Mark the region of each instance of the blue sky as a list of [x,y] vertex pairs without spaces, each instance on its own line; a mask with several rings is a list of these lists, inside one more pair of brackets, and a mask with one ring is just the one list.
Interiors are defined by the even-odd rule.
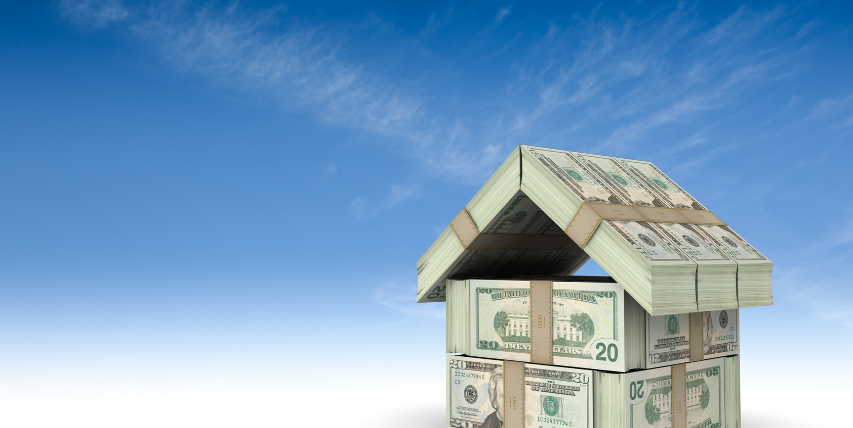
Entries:
[[[23,427],[49,423],[44,415],[25,422],[28,409],[52,409],[66,421],[91,420],[91,412],[109,402],[119,418],[144,408],[181,416],[196,402],[250,403],[260,426],[278,426],[264,399],[287,396],[294,383],[292,364],[341,365],[352,379],[373,380],[377,365],[416,377],[438,409],[443,401],[444,306],[414,303],[417,259],[517,144],[527,144],[652,161],[774,261],[774,307],[742,310],[745,391],[777,387],[776,369],[800,355],[813,355],[837,377],[853,380],[850,369],[836,356],[852,352],[853,209],[850,164],[853,157],[853,12],[845,2],[766,3],[762,2],[487,3],[307,2],[148,2],[68,1],[7,3],[0,6],[0,339],[0,417]],[[206,414],[226,427],[231,422],[215,410]],[[593,263],[583,273],[602,273]]]

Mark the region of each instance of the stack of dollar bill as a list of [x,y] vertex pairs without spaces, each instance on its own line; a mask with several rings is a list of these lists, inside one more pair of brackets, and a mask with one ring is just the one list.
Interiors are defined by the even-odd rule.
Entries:
[[[690,361],[690,341],[695,340],[702,346],[702,357],[707,359],[740,353],[738,308],[701,312],[701,337],[690,337],[689,314],[651,316],[623,288],[608,277],[588,278],[581,281],[564,278],[552,281],[552,363],[558,365],[624,372],[630,370],[658,367]],[[447,297],[447,352],[516,361],[531,362],[531,324],[530,281],[514,280],[448,280]]]
[[[589,260],[589,255],[575,245],[565,249],[555,250],[525,248],[505,249],[476,249],[466,250],[461,244],[453,228],[449,225],[418,262],[419,302],[445,301],[445,279],[449,277],[464,278],[478,277],[483,278],[499,278],[533,276],[570,276]],[[514,178],[515,189],[509,194],[504,195],[509,201],[484,197],[502,193],[492,189],[505,187],[503,182],[492,177],[467,207],[469,214],[482,233],[509,236],[525,235],[566,237],[564,231],[559,227],[523,193],[517,190],[518,177]]]
[[746,241],[727,226],[713,226],[699,225],[699,230],[704,231],[706,236],[713,242],[717,244],[717,248],[723,249],[725,254],[737,263],[737,286],[739,307],[767,306],[773,304],[772,293],[772,263],[762,255]]
[[[701,427],[705,428],[740,427],[739,357],[726,357],[685,364],[683,376],[676,376],[672,367],[668,367],[624,373],[608,373],[594,370],[525,363],[521,376],[506,373],[504,361],[452,355],[447,357],[447,424],[453,428],[519,428],[524,427],[555,428],[572,427],[577,428]],[[505,395],[506,383],[522,382],[521,397]],[[676,391],[684,395],[681,400],[673,396]],[[681,418],[680,423],[674,423],[676,418]]]
[[[444,301],[446,296],[445,283],[446,278],[496,278],[571,275],[590,257],[622,285],[647,312],[657,315],[768,305],[772,304],[772,263],[726,225],[652,222],[647,219],[612,220],[604,219],[597,226],[591,236],[576,249],[536,250],[525,248],[497,253],[486,250],[468,250],[452,227],[447,228],[418,262],[418,302]],[[473,224],[480,233],[542,234],[557,235],[565,233],[584,202],[662,208],[712,215],[706,208],[651,163],[639,161],[525,146],[519,146],[464,209]]]
[[[768,288],[772,264],[756,250],[727,226],[629,221],[603,220],[584,248],[598,264],[628,289],[641,305],[656,315],[772,304],[772,296]],[[652,164],[647,162],[523,146],[521,150],[524,174],[521,189],[560,225],[568,224],[582,202],[592,202],[707,211],[705,207]],[[739,270],[740,265],[746,265],[746,270]],[[742,295],[739,300],[738,287]]]

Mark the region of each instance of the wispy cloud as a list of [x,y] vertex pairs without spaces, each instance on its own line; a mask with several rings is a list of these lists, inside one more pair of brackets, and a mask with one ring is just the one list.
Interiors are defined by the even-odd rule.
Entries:
[[808,247],[806,251],[811,252],[818,250],[823,250],[832,249],[839,246],[844,246],[853,243],[853,216],[849,216],[849,211],[847,218],[838,218],[832,223],[833,227],[825,236],[816,240],[813,244]]
[[385,197],[377,203],[371,203],[367,198],[357,198],[352,201],[350,205],[351,211],[354,217],[361,219],[372,217],[382,212],[389,210],[410,199],[417,197],[420,189],[420,185],[411,185],[407,186],[399,185],[392,185],[389,191]]
[[422,31],[421,35],[425,37],[432,37],[446,27],[450,22],[451,17],[453,14],[453,9],[452,7],[445,10],[431,12],[428,19],[427,23]]
[[850,291],[850,283],[847,279],[852,272],[848,269],[843,272],[838,272],[838,268],[827,271],[827,265],[821,264],[824,269],[804,268],[790,271],[775,275],[774,294],[786,304],[795,304],[799,310],[808,311],[814,321],[812,326],[820,326],[828,332],[840,328],[848,332],[853,332],[853,308],[848,304],[853,295]]
[[[595,14],[566,29],[552,26],[526,65],[519,68],[519,93],[537,93],[538,99],[528,98],[526,104],[513,99],[516,106],[513,132],[536,136],[541,140],[558,142],[574,135],[582,138],[574,143],[592,152],[631,155],[640,150],[670,150],[654,138],[654,134],[677,125],[696,127],[705,127],[709,111],[725,115],[724,109],[743,101],[745,91],[789,77],[796,72],[797,47],[790,44],[791,35],[778,34],[778,39],[770,40],[765,36],[780,32],[785,25],[782,11],[778,9],[761,12],[742,8],[717,24],[704,22],[692,7],[679,7],[674,10],[645,18],[633,17],[611,23]],[[609,126],[613,130],[608,134],[584,132],[592,128],[605,129]]]
[[820,27],[821,25],[820,23],[812,19],[811,21],[804,23],[797,32],[794,38],[796,39],[800,39],[807,36],[815,29]]
[[351,201],[350,206],[350,210],[354,217],[361,219],[367,217],[368,214],[369,204],[368,200],[364,198],[356,198]]
[[415,157],[428,169],[455,177],[481,175],[499,161],[504,152],[496,157],[491,145],[469,144],[455,137],[457,122],[426,105],[428,97],[420,93],[416,81],[403,81],[379,68],[369,66],[352,58],[346,44],[349,37],[338,29],[303,22],[280,9],[252,12],[242,10],[236,3],[227,8],[193,6],[183,3],[155,3],[149,6],[124,5],[118,1],[66,0],[60,6],[60,11],[69,21],[82,26],[98,26],[121,19],[122,28],[137,39],[158,49],[166,59],[185,72],[205,75],[213,81],[256,91],[275,98],[289,108],[308,109],[328,123],[351,127],[383,136],[393,144],[402,144],[401,152]]
[[207,74],[212,78],[271,92],[290,105],[317,108],[325,120],[361,127],[382,134],[397,135],[404,132],[418,142],[424,137],[411,130],[413,120],[422,115],[422,104],[417,98],[405,93],[398,87],[381,81],[362,65],[339,58],[340,43],[322,34],[321,28],[289,23],[283,33],[272,33],[268,27],[282,24],[282,11],[272,11],[247,17],[235,11],[216,12],[205,9],[194,11],[156,8],[130,27],[136,35],[159,46],[166,57],[185,70]]
[[511,13],[511,6],[507,6],[502,8],[500,8],[495,17],[495,24],[500,24],[504,19],[507,16]]
[[828,120],[834,122],[834,127],[839,128],[844,128],[853,123],[853,116],[847,117],[853,110],[853,93],[843,97],[820,99],[811,109],[810,113],[801,122],[806,125],[812,125],[818,123],[822,124]]
[[389,209],[408,199],[416,196],[419,189],[418,185],[405,186],[393,185],[384,205]]
[[[346,27],[309,23],[280,9],[246,12],[235,2],[229,8],[163,3],[132,7],[114,0],[63,0],[59,10],[70,22],[95,27],[109,22],[162,53],[163,57],[185,72],[204,75],[212,81],[251,90],[273,97],[289,108],[310,110],[322,121],[371,133],[440,178],[481,182],[516,144],[524,143],[577,149],[630,157],[639,150],[675,153],[655,139],[659,132],[678,126],[709,129],[708,113],[736,115],[725,111],[747,99],[750,90],[797,74],[796,61],[810,28],[789,24],[785,9],[755,10],[743,7],[717,22],[704,20],[693,5],[657,10],[647,16],[609,18],[598,9],[564,27],[552,23],[537,36],[515,37],[471,59],[472,63],[492,61],[498,51],[503,64],[512,64],[483,97],[465,100],[436,94],[430,82],[453,66],[448,62],[418,70],[387,67],[394,59],[380,55],[369,62],[360,57],[352,39],[395,31],[377,15],[359,26]],[[428,56],[435,55],[426,48],[429,38],[454,26],[455,12],[449,9],[431,13],[419,37],[409,41]],[[513,10],[509,5],[498,10],[493,22],[512,32],[511,22],[505,19]],[[695,161],[691,148],[676,154]],[[354,201],[357,210],[365,210],[365,201]]]
[[118,0],[62,0],[59,4],[59,8],[62,15],[67,19],[77,25],[85,27],[102,28],[127,18],[129,13],[128,9]]
[[829,224],[829,230],[810,239],[802,240],[801,244],[795,248],[778,251],[779,260],[774,260],[774,298],[782,304],[796,306],[798,310],[806,311],[814,321],[812,327],[820,326],[823,331],[833,331],[840,327],[849,334],[853,332],[853,308],[849,303],[853,296],[853,289],[850,278],[853,277],[853,266],[850,262],[853,257],[853,216],[850,216],[851,209],[847,209],[846,215]]

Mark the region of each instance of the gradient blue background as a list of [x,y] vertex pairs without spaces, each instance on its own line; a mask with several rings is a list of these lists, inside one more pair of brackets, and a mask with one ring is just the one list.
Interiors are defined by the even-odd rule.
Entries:
[[[4,2],[0,8],[0,426],[294,426],[441,426],[444,416],[444,304],[415,304],[416,261],[516,145],[525,144],[647,160],[656,164],[774,261],[774,306],[741,310],[744,416],[747,426],[803,426],[802,421],[840,422],[851,384],[853,205],[853,12],[847,2],[514,3],[276,2],[131,3],[114,0]],[[604,274],[592,261],[580,273]]]

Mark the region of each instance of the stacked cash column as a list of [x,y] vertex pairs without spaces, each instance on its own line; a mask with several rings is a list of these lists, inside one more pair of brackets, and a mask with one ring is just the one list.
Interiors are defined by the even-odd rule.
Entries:
[[[447,427],[740,427],[739,364],[739,309],[772,304],[771,262],[719,218],[651,163],[520,145],[418,261],[418,302],[447,302]],[[611,276],[599,277],[573,276],[591,257]]]
[[[684,426],[739,426],[739,350],[738,309],[651,316],[611,278],[568,278],[550,280],[447,280],[447,350],[448,386],[447,393],[448,427],[490,427],[490,420],[499,419],[507,426],[573,427],[622,427],[677,426],[678,396],[682,402]],[[512,403],[499,400],[507,382],[523,385],[513,407]],[[509,380],[506,364],[516,365],[520,377]],[[516,410],[524,425],[511,424],[512,410]],[[537,299],[548,301],[545,310],[536,310]],[[537,350],[537,342],[546,344],[545,350]]]

